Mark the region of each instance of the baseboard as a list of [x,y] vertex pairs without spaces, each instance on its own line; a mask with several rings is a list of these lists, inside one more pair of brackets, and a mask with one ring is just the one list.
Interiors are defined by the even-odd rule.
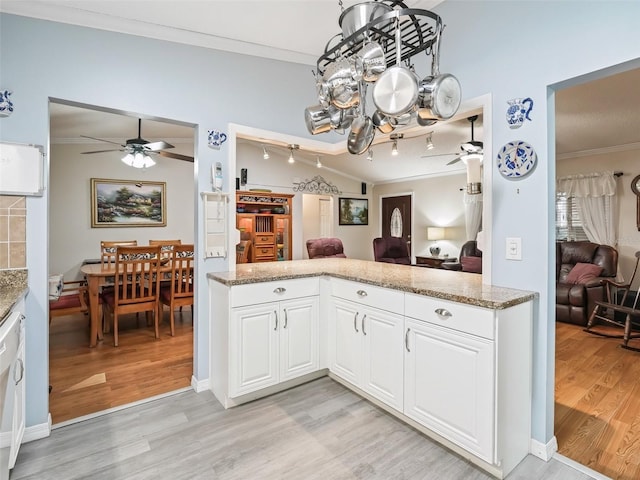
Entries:
[[196,393],[199,393],[210,389],[210,384],[209,379],[201,380],[200,381],[195,378],[195,376],[192,376],[191,381],[191,385],[193,389]]
[[46,423],[41,424],[28,427],[26,427],[23,438],[22,443],[26,443],[48,437],[50,435],[52,428],[52,419],[49,413]]
[[545,444],[531,438],[530,445],[530,453],[535,456],[547,462],[554,456],[558,449],[557,439],[554,435],[550,441]]

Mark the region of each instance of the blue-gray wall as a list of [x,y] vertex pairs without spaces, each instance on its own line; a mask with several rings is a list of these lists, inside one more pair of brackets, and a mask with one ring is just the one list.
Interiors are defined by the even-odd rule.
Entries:
[[[497,2],[448,0],[437,8],[447,26],[443,39],[441,71],[454,73],[461,82],[465,99],[491,94],[491,112],[485,111],[485,122],[491,122],[493,152],[485,154],[485,167],[491,178],[491,230],[493,238],[491,256],[493,284],[541,292],[535,314],[533,414],[532,437],[543,444],[553,437],[554,273],[553,203],[555,168],[553,137],[553,86],[578,76],[628,62],[620,68],[640,67],[640,31],[636,24],[640,14],[640,1],[563,2]],[[47,100],[54,97],[199,124],[196,167],[197,191],[209,190],[209,168],[214,161],[228,162],[224,149],[217,152],[206,147],[206,129],[223,128],[230,122],[307,137],[301,111],[314,100],[314,85],[309,66],[297,65],[6,15],[0,16],[1,87],[12,89],[16,111],[10,118],[0,119],[0,141],[47,144],[48,130]],[[28,199],[27,247],[31,292],[27,309],[28,425],[42,424],[47,419],[47,266],[48,196]],[[503,179],[492,165],[499,147],[511,140],[526,140],[534,146],[540,159],[537,169],[527,178],[516,182]],[[208,343],[206,272],[227,269],[224,260],[199,260],[196,334],[195,375],[198,380],[207,380]],[[527,96],[534,99],[533,121],[513,132],[504,121],[508,99]],[[505,261],[505,238],[509,236],[522,237],[523,261]],[[225,189],[233,190],[233,174],[225,169]],[[202,230],[198,203],[197,242]]]

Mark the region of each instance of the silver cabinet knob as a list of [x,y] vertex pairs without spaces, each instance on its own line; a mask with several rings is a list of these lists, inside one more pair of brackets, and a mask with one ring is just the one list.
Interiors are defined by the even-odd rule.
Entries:
[[286,292],[286,288],[282,287],[278,287],[273,290],[273,292],[276,294],[282,294]]
[[366,297],[368,295],[366,291],[362,290],[359,290],[356,292],[358,296],[362,297]]
[[443,308],[439,308],[435,310],[435,313],[440,317],[444,319],[447,319],[452,316],[451,312]]

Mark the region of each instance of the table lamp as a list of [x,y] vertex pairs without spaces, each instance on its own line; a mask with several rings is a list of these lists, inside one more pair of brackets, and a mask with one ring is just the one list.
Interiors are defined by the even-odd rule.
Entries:
[[[445,237],[445,227],[427,227],[427,239],[435,241],[444,239]],[[431,255],[437,257],[440,253],[440,248],[436,242],[429,248]]]

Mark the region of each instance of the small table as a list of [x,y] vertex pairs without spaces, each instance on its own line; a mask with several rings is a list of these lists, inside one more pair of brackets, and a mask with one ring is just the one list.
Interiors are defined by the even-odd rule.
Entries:
[[433,268],[442,268],[442,264],[446,262],[457,262],[457,257],[427,256],[416,256],[416,264],[422,266]]

